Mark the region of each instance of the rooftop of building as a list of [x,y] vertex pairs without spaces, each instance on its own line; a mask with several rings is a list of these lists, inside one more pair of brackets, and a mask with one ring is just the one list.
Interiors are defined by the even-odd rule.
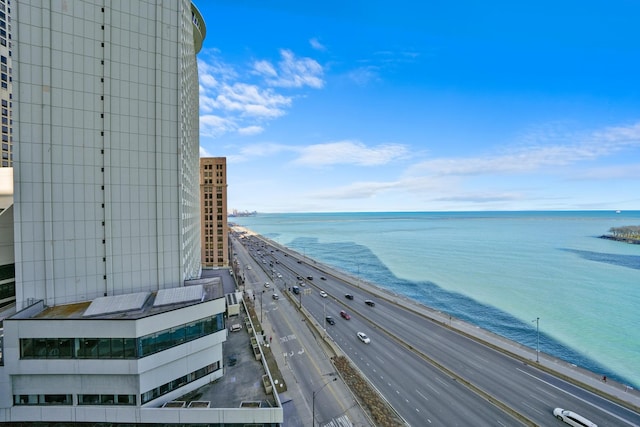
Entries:
[[165,312],[180,309],[192,305],[225,297],[221,280],[214,277],[181,287],[164,289],[152,292],[141,292],[112,296],[100,297],[90,301],[46,307],[41,311],[29,318],[34,319],[117,319],[134,320]]
[[203,270],[202,278],[186,281],[185,286],[158,290],[119,295],[100,297],[93,300],[47,307],[37,312],[30,311],[17,313],[10,318],[15,319],[54,319],[58,320],[69,319],[104,319],[111,320],[115,319],[134,320],[153,315],[183,308],[192,305],[225,297],[226,293],[235,292],[235,283],[231,271],[226,268],[211,270]]

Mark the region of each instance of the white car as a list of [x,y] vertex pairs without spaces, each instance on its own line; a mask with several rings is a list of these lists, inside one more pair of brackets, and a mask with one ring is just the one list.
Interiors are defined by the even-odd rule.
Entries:
[[269,288],[270,286],[269,282],[265,282],[264,285],[265,288]]
[[595,423],[574,412],[560,408],[556,408],[552,411],[556,418],[572,426],[579,427],[598,427]]
[[328,295],[327,294],[325,291],[320,291],[320,296],[324,298],[327,298]]
[[369,344],[371,340],[370,339],[365,333],[361,332],[357,332],[357,336],[363,343],[368,344]]

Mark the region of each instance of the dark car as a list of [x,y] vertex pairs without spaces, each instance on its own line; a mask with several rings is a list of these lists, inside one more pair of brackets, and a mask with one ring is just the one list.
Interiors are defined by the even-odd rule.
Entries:
[[345,297],[350,300],[353,300],[354,298],[355,297],[351,294],[345,294]]
[[375,306],[375,302],[371,300],[365,300],[365,304],[367,304],[369,306],[373,307]]
[[327,323],[331,325],[335,325],[335,319],[331,316],[326,316],[325,320],[326,320]]
[[342,310],[344,311],[340,311],[340,316],[347,320],[351,319],[350,318],[350,316],[346,311]]
[[309,280],[313,280],[313,276],[307,276],[308,281]]
[[319,278],[322,280],[326,280],[326,277],[322,276]]

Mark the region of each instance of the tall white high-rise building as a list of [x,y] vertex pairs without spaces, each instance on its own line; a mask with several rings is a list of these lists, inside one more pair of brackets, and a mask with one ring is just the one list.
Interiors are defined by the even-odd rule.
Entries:
[[282,409],[251,410],[246,419],[238,408],[198,411],[159,409],[166,403],[223,377],[223,344],[227,338],[224,291],[219,280],[201,278],[197,54],[205,37],[205,25],[199,12],[190,0],[27,0],[0,2],[11,6],[13,78],[14,204],[4,212],[13,213],[16,313],[3,320],[4,334],[0,338],[0,423],[57,422],[66,425],[79,422],[102,423],[224,423],[229,426],[259,421],[262,415],[272,424],[282,420]]
[[19,309],[32,299],[42,299],[49,306],[126,293],[173,287],[187,279],[200,277],[198,90],[196,55],[204,36],[204,24],[189,0],[168,1],[26,1],[14,3],[14,138],[17,143],[14,148],[16,276],[16,300]]

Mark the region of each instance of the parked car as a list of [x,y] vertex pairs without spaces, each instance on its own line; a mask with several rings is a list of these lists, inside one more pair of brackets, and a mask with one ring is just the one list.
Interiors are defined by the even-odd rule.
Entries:
[[346,311],[342,310],[341,312],[340,310],[340,316],[347,320],[350,320],[350,316]]
[[574,412],[560,408],[556,408],[552,411],[556,418],[572,426],[579,427],[598,427],[595,423]]
[[269,288],[270,286],[269,282],[265,282],[264,285],[265,288]]
[[373,307],[375,306],[375,302],[371,300],[365,300],[365,304],[367,304],[369,306]]
[[277,300],[279,299],[279,295],[275,294],[273,294],[272,297],[273,300]]
[[371,340],[370,339],[365,333],[361,332],[357,332],[357,336],[363,343],[368,344],[369,344]]
[[326,316],[325,319],[327,323],[331,325],[335,325],[335,319],[331,316]]
[[351,294],[345,294],[345,297],[350,300],[353,300],[354,298],[355,297]]
[[321,297],[326,298],[327,298],[328,294],[324,291],[320,291],[319,293]]

